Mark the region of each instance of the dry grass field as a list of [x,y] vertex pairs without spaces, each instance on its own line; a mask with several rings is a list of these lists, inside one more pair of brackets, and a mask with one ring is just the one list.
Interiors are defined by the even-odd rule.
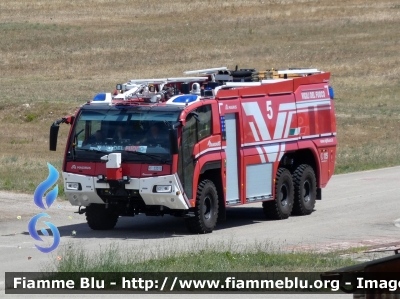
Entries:
[[295,67],[315,67],[332,73],[332,84],[335,89],[339,145],[336,173],[361,170],[400,164],[400,4],[398,0],[220,0],[137,0],[133,1],[121,0],[110,1],[102,0],[75,1],[51,0],[1,0],[0,8],[0,189],[27,192],[32,192],[47,175],[46,161],[60,168],[68,126],[61,126],[58,152],[49,152],[48,147],[49,128],[53,120],[73,112],[76,108],[99,92],[113,90],[116,84],[135,78],[146,77],[180,76],[184,70],[223,66],[255,67],[259,69]]

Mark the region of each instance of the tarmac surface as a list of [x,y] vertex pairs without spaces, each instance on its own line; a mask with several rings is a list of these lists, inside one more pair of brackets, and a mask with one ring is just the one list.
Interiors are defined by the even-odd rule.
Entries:
[[[190,250],[203,245],[224,242],[234,244],[239,247],[256,242],[267,242],[285,250],[307,250],[326,251],[356,247],[369,246],[371,251],[388,250],[400,247],[400,166],[384,169],[333,176],[327,187],[322,190],[322,201],[317,201],[315,211],[309,216],[293,216],[286,220],[278,221],[266,221],[259,203],[227,209],[227,220],[219,223],[213,234],[201,235],[192,235],[188,233],[182,219],[170,216],[158,217],[148,217],[141,215],[133,217],[121,217],[115,229],[110,231],[93,231],[87,226],[84,215],[74,214],[78,207],[73,207],[66,201],[55,202],[51,208],[45,212],[51,216],[50,222],[57,226],[61,235],[60,249],[64,246],[83,246],[88,252],[95,254],[98,249],[109,244],[117,244],[134,249],[139,248],[147,250]],[[44,254],[35,248],[35,244],[41,243],[31,238],[27,228],[29,220],[35,215],[43,211],[36,207],[33,202],[33,195],[19,194],[0,191],[0,295],[4,293],[4,272],[32,272],[39,271],[47,265],[57,263],[57,253]],[[321,295],[251,295],[251,298],[321,298]],[[182,298],[188,296],[175,294],[157,295],[142,295],[128,295],[139,298]],[[323,298],[353,298],[348,294],[323,295]],[[244,294],[211,296],[221,298],[241,298]],[[374,259],[373,255],[366,253],[360,260]],[[190,298],[205,298],[211,295],[194,295]],[[56,298],[64,298],[68,295],[60,295]],[[34,297],[40,295],[28,295]]]

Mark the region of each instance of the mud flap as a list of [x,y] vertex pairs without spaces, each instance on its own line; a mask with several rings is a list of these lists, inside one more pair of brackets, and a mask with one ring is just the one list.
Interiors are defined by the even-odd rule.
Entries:
[[317,188],[317,192],[316,197],[317,200],[321,200],[322,198],[322,189],[321,188]]

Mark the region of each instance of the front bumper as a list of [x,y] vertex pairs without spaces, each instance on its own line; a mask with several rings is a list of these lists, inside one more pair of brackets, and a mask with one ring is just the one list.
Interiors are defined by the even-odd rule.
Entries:
[[[163,206],[173,210],[189,210],[190,204],[184,192],[177,174],[172,175],[144,178],[131,178],[130,183],[125,185],[125,189],[130,190],[139,190],[139,193],[146,206]],[[110,185],[107,183],[98,183],[97,177],[76,174],[63,172],[64,190],[69,201],[72,205],[79,206],[87,206],[93,203],[96,204],[104,204],[104,202],[98,195],[96,189],[109,189]],[[153,191],[155,185],[169,185],[173,187],[170,193],[157,193]],[[79,183],[81,187],[81,190],[67,190],[67,183]]]

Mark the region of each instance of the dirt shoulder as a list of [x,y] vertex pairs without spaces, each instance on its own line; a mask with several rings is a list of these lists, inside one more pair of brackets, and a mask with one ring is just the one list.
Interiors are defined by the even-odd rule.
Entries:
[[[28,194],[0,191],[0,223],[3,222],[13,220],[18,220],[18,216],[23,217],[33,216],[41,210],[33,203],[33,194]],[[65,210],[76,211],[77,207],[71,206],[69,202],[58,198],[54,204],[53,202],[52,213],[65,213]]]

